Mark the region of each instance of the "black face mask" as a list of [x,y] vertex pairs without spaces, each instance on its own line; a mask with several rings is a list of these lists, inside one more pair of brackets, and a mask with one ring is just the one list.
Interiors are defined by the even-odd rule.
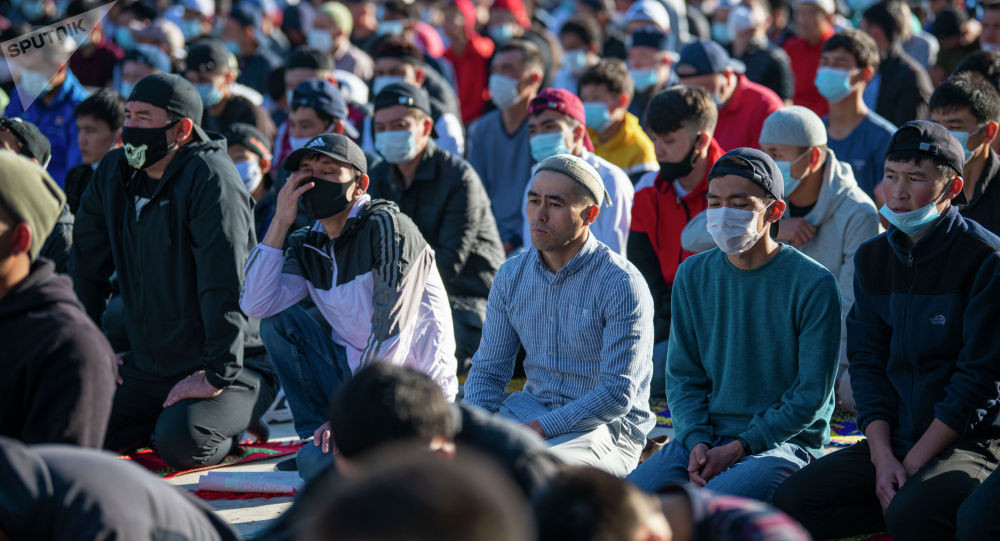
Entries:
[[697,146],[697,138],[687,154],[680,162],[659,162],[660,170],[660,178],[666,181],[671,181],[688,175],[694,168],[696,162],[695,155],[695,150]]
[[353,202],[347,198],[347,194],[357,179],[344,183],[333,182],[312,176],[304,182],[313,182],[314,186],[302,194],[301,199],[302,206],[305,213],[311,220],[318,220],[328,218],[349,209]]
[[155,128],[123,127],[122,132],[122,139],[127,163],[135,169],[142,170],[158,162],[176,147],[176,143],[168,144],[166,134],[177,122],[176,121],[163,127]]

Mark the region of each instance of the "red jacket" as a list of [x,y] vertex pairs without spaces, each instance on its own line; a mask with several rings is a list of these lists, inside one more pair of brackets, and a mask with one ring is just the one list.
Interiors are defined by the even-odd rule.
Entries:
[[758,148],[760,135],[765,119],[773,112],[784,107],[784,103],[776,93],[768,88],[747,79],[745,75],[739,75],[739,83],[733,95],[725,105],[719,110],[717,127],[714,135],[720,146],[727,151],[743,147]]
[[678,267],[683,260],[694,253],[683,250],[681,246],[681,232],[691,219],[706,208],[707,180],[708,172],[714,164],[725,152],[717,141],[713,139],[708,150],[706,174],[700,182],[690,193],[679,199],[672,179],[664,179],[658,174],[652,186],[641,189],[634,196],[632,211],[631,231],[647,235],[657,258],[664,279],[668,285],[672,284]]
[[814,83],[815,78],[819,65],[824,44],[835,32],[831,26],[816,44],[811,45],[799,36],[791,36],[784,42],[783,47],[790,59],[795,81],[793,104],[803,106],[810,109],[822,118],[828,114],[828,102],[818,91]]
[[462,122],[467,125],[482,115],[484,107],[490,98],[488,93],[489,63],[495,48],[494,43],[489,39],[475,32],[475,8],[469,0],[456,0],[456,6],[463,15],[468,40],[461,54],[457,54],[453,47],[448,48],[443,56],[450,61],[454,67],[458,97],[460,103]]

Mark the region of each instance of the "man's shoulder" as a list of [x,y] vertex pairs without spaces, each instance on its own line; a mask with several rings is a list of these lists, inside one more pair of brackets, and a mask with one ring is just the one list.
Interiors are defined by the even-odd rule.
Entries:
[[500,122],[500,110],[498,109],[486,113],[471,123],[468,128],[469,139],[475,136],[480,136],[490,130],[495,128]]
[[589,160],[601,176],[604,181],[606,186],[610,186],[623,191],[626,186],[632,191],[635,191],[626,173],[618,166],[592,152],[588,154]]
[[859,126],[863,126],[864,130],[876,137],[885,138],[886,140],[897,131],[897,127],[873,110],[869,110],[868,114],[864,118],[862,122]]

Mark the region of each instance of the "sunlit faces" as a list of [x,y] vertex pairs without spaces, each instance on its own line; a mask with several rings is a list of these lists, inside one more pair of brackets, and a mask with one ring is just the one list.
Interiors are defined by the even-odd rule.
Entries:
[[[757,231],[762,230],[767,223],[774,222],[780,218],[781,212],[776,211],[763,212],[769,205],[777,202],[767,203],[766,198],[766,193],[761,187],[749,180],[739,175],[727,175],[711,179],[706,196],[708,209],[715,209],[725,207],[758,213],[755,227]],[[779,208],[783,210],[783,204]]]
[[[123,81],[130,83],[133,85],[137,83],[143,78],[156,72],[156,70],[150,65],[140,62],[129,60],[127,60],[122,63],[121,75]],[[129,96],[123,96],[127,98]]]
[[799,2],[795,7],[793,16],[795,22],[799,28],[801,37],[808,42],[812,42],[819,39],[822,35],[824,28],[824,23],[829,16],[821,9],[816,5],[811,3]]
[[[903,162],[885,160],[882,184],[883,194],[886,206],[891,210],[898,213],[915,210],[934,202],[942,211],[950,196],[941,197],[949,191],[953,197],[961,188],[961,179],[948,183],[950,179],[943,177],[931,159]],[[958,187],[954,187],[957,181]]]
[[[575,147],[578,140],[583,136],[571,127],[571,123],[567,116],[554,110],[548,109],[538,114],[530,115],[528,120],[529,124],[529,135],[533,137],[540,134],[555,133],[563,133],[565,137],[565,143],[567,147],[571,149]],[[578,131],[582,131],[581,127]]]
[[981,125],[973,115],[970,108],[966,107],[952,109],[933,109],[930,114],[930,120],[944,126],[958,138],[960,143],[964,143],[964,149],[966,153],[966,160],[970,159],[980,147],[991,142],[997,131],[996,122],[986,122]]
[[665,163],[676,163],[682,161],[688,155],[691,150],[693,145],[696,145],[702,132],[693,132],[687,128],[682,128],[666,134],[660,134],[648,132],[650,138],[654,145],[654,151],[658,162]]
[[629,68],[634,70],[647,69],[665,69],[669,68],[670,62],[668,53],[652,47],[640,46],[629,48],[627,55],[627,63]]
[[532,245],[542,252],[557,251],[571,244],[585,234],[586,228],[596,217],[598,207],[580,196],[580,184],[564,174],[552,171],[541,171],[535,175],[530,184],[526,209],[526,216],[529,222]]
[[514,50],[510,51],[503,51],[496,54],[490,66],[490,73],[507,77],[522,82],[526,75],[523,54],[519,51]]
[[992,8],[994,9],[984,9],[981,22],[982,24],[982,31],[980,39],[984,49],[996,51],[1000,51],[1000,9]]
[[167,114],[165,110],[144,102],[134,101],[127,101],[125,105],[125,114],[124,127],[153,128],[166,126],[167,122]]
[[288,118],[288,126],[290,137],[299,139],[315,137],[326,132],[330,127],[329,123],[320,118],[316,110],[311,107],[303,106],[290,111]]
[[84,164],[91,164],[97,162],[104,156],[114,143],[117,131],[112,129],[106,122],[90,115],[76,117],[76,123],[78,134],[77,138],[82,158]]
[[[589,103],[601,103],[607,106],[608,112],[609,122],[615,122],[623,118],[630,101],[626,94],[613,94],[604,84],[590,84],[582,86],[579,90],[579,96],[581,100],[585,105]],[[587,122],[590,123],[589,116]]]
[[[355,169],[349,164],[322,154],[317,153],[308,155],[302,158],[298,169],[310,175],[329,182],[344,184],[348,183],[355,179]],[[349,193],[347,198],[353,200],[358,194]],[[362,194],[365,189],[361,189]]]

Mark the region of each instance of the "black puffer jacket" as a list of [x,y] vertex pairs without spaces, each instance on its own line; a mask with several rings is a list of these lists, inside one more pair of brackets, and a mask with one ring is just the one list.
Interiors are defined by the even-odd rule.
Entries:
[[[178,380],[202,368],[211,384],[221,389],[233,381],[242,368],[244,356],[263,351],[255,323],[241,313],[238,304],[247,256],[256,242],[251,212],[252,200],[226,150],[225,141],[218,135],[209,140],[190,142],[178,151],[144,205],[137,205],[138,184],[145,176],[127,165],[122,148],[110,151],[100,163],[83,197],[76,220],[72,261],[78,295],[93,320],[100,321],[109,293],[109,276],[117,270],[124,307],[124,327],[134,354],[132,369],[157,380]],[[251,368],[273,375],[268,360]]]

